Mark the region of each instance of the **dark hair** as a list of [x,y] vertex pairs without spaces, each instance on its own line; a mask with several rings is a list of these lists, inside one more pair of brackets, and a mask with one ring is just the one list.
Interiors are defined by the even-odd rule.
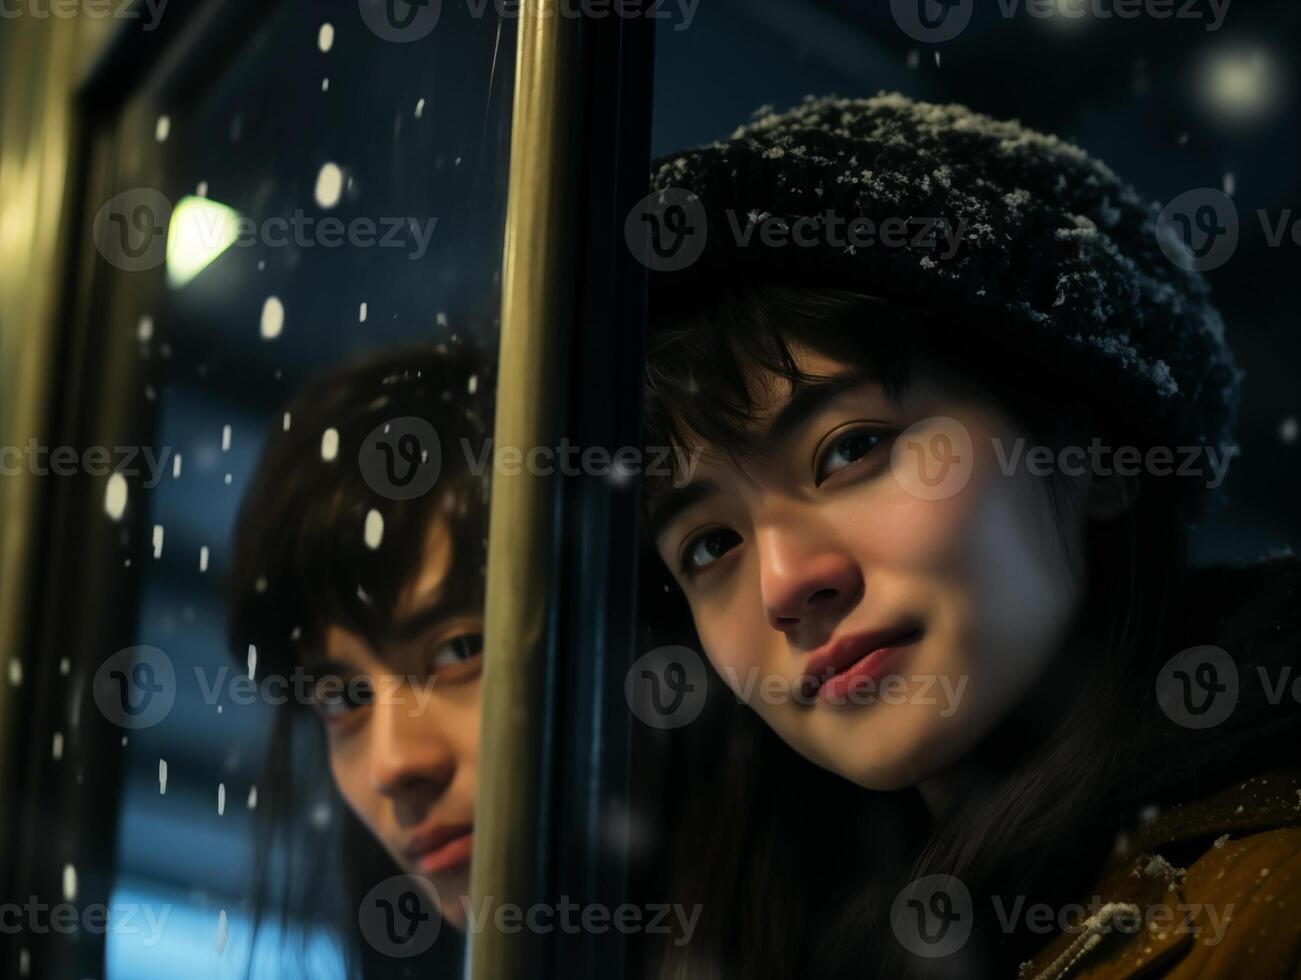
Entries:
[[[327,626],[339,625],[372,639],[383,636],[404,589],[419,572],[427,530],[439,509],[449,517],[453,558],[450,603],[469,609],[481,606],[484,581],[487,481],[470,473],[461,438],[478,450],[490,431],[493,387],[488,357],[465,343],[394,350],[371,356],[318,379],[303,390],[268,436],[236,522],[230,578],[228,632],[232,651],[241,664],[250,646],[256,648],[259,673],[288,676],[320,642]],[[290,699],[276,709],[257,811],[260,824],[253,885],[254,953],[259,929],[274,916],[280,930],[306,944],[304,923],[327,922],[339,938],[350,975],[386,975],[372,964],[378,959],[357,936],[357,903],[372,885],[397,871],[391,859],[340,798],[331,778],[323,730],[309,708]],[[368,436],[395,419],[416,418],[432,426],[442,448],[438,480],[430,491],[409,500],[392,499],[358,455]],[[437,975],[451,975],[461,951],[442,939],[424,959],[403,961],[405,970],[441,967]],[[364,530],[370,510],[382,514],[383,549],[367,547]],[[337,433],[337,455],[324,460],[321,439],[328,428]],[[323,827],[309,815],[323,804],[335,815]],[[343,908],[328,903],[340,893],[348,897]]]
[[[1161,743],[1149,680],[1166,656],[1167,619],[1186,572],[1186,491],[1173,478],[1144,478],[1135,501],[1117,519],[1091,522],[1082,554],[1069,556],[1084,585],[1085,605],[1073,643],[1082,655],[1058,657],[1039,685],[963,763],[978,788],[934,819],[912,789],[890,793],[866,791],[805,761],[726,693],[710,699],[706,721],[681,729],[673,752],[684,768],[677,850],[671,875],[675,899],[704,905],[693,949],[667,949],[661,977],[806,976],[810,978],[925,975],[935,965],[909,957],[891,935],[888,919],[892,900],[904,883],[927,874],[954,874],[975,894],[1027,895],[1030,901],[1070,902],[1091,883],[1119,830],[1156,791],[1125,753]],[[857,293],[735,280],[652,300],[646,390],[647,443],[688,447],[697,439],[739,458],[753,450],[756,403],[747,380],[764,371],[798,386],[806,382],[791,352],[797,343],[863,368],[894,397],[907,388],[912,367],[925,358],[981,386],[1040,443],[1058,448],[1093,435],[1143,447],[1148,437],[1142,424],[1042,363],[982,345],[979,324],[938,322],[923,312]],[[974,931],[955,976],[1009,975],[1035,950],[1035,936],[1000,937],[979,900]],[[645,582],[644,612],[681,636],[690,618],[684,601],[662,568]],[[837,841],[835,867],[803,857],[791,828],[816,828],[818,840]],[[1056,515],[1071,491],[1065,480],[1052,479],[1044,486]]]

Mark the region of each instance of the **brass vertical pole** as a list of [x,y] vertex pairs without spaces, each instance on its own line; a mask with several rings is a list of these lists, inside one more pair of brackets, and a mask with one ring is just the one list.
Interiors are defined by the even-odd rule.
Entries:
[[[519,475],[493,473],[488,554],[482,730],[471,896],[475,908],[494,910],[506,902],[525,906],[542,894],[546,854],[538,854],[538,839],[545,836],[544,766],[547,723],[547,602],[553,565],[550,545],[555,493],[554,477],[529,474],[526,467]],[[494,438],[498,447],[556,446],[563,364],[561,357],[572,303],[573,277],[567,258],[573,237],[574,177],[570,157],[574,41],[579,24],[561,15],[557,0],[531,0],[520,7],[503,270],[499,376]],[[484,929],[470,937],[470,976],[475,980],[539,976],[541,941],[526,930],[500,932],[490,914]]]

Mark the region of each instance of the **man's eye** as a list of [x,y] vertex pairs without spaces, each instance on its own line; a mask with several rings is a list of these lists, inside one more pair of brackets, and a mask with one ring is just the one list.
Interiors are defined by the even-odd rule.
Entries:
[[354,675],[347,678],[333,676],[318,681],[312,690],[313,707],[325,720],[336,720],[344,717],[360,708],[368,706],[374,702],[374,687],[372,681],[364,675]]
[[716,528],[703,533],[689,542],[684,549],[682,563],[682,570],[688,574],[702,570],[712,564],[742,541],[740,537],[735,531],[724,528]]
[[482,652],[483,644],[483,635],[475,633],[468,633],[456,637],[440,646],[433,651],[429,665],[434,669],[460,664],[473,658]]
[[815,483],[820,484],[832,475],[865,457],[883,441],[883,434],[861,429],[843,435],[831,443],[816,464]]

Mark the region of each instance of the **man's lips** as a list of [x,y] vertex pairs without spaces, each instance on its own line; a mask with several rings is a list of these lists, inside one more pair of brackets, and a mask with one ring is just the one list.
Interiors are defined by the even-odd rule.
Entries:
[[843,700],[856,686],[880,679],[888,671],[891,652],[900,647],[914,642],[921,637],[921,628],[912,622],[891,628],[847,635],[835,638],[811,654],[801,684],[801,691],[807,697],[817,694],[823,701]]
[[438,826],[429,831],[418,834],[404,850],[407,859],[424,873],[435,874],[450,870],[469,860],[473,849],[473,826],[468,824]]

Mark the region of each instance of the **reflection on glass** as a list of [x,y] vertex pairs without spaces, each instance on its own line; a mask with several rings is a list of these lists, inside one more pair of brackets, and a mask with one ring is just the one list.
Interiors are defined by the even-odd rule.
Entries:
[[[122,154],[108,230],[122,249],[100,249],[113,313],[100,328],[140,355],[140,389],[123,395],[148,418],[153,465],[100,485],[97,512],[118,534],[113,561],[142,586],[130,652],[109,666],[141,701],[170,669],[168,708],[146,726],[122,714],[124,775],[112,867],[78,864],[81,880],[111,879],[111,902],[153,909],[156,931],[110,930],[105,939],[108,977],[252,976],[457,975],[473,818],[487,481],[480,460],[491,426],[513,59],[513,22],[449,5],[417,35],[385,24],[382,3],[276,3],[225,48],[194,41],[205,70],[177,81],[171,61],[151,77],[120,118]],[[132,216],[148,204],[144,224],[166,234],[166,250],[137,244]]]
[[[258,895],[261,914],[279,904],[283,914],[307,896],[279,890],[320,874],[322,863],[350,866],[348,907],[357,908],[362,937],[377,949],[406,957],[438,940],[442,924],[450,925],[444,946],[466,925],[479,733],[487,479],[473,464],[488,441],[490,362],[465,344],[391,351],[336,371],[309,385],[285,411],[282,426],[268,436],[237,520],[230,584],[230,639],[238,661],[279,706],[258,808],[267,819]],[[332,783],[345,805],[339,834],[327,847],[302,833],[313,824],[309,803]],[[277,841],[290,855],[283,869],[270,858]]]
[[183,287],[190,282],[239,239],[241,218],[235,210],[217,202],[194,196],[186,196],[177,203],[171,217],[167,235],[166,266],[168,285],[173,288]]

